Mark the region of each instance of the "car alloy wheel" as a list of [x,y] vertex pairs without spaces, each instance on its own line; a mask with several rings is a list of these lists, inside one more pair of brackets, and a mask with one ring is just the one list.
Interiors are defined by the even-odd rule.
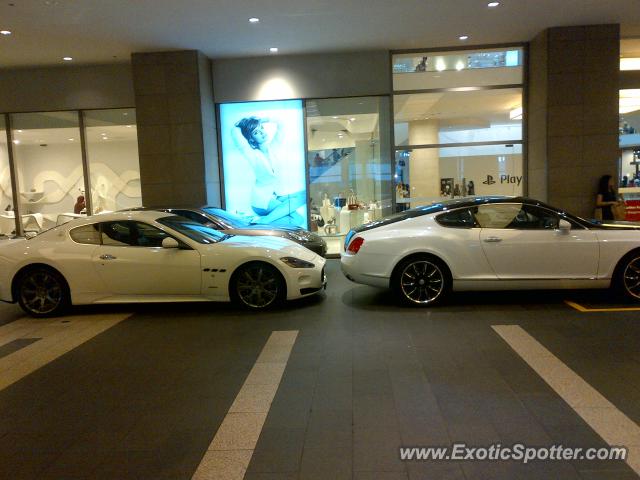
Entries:
[[426,260],[416,260],[407,264],[402,271],[400,277],[400,287],[403,294],[407,300],[415,304],[424,305],[434,303],[441,296],[445,286],[445,277],[440,267],[433,262]]
[[37,269],[29,272],[21,279],[19,287],[19,302],[25,311],[35,316],[46,316],[59,312],[66,304],[66,287],[63,280],[59,274],[47,269]]
[[235,292],[239,300],[248,307],[256,309],[265,308],[270,306],[277,302],[281,295],[282,289],[282,283],[280,275],[275,268],[270,265],[263,263],[253,263],[244,267],[236,273],[235,288]]
[[640,257],[635,257],[628,262],[623,272],[623,276],[622,278],[624,287],[628,295],[633,296],[636,300],[640,300]]

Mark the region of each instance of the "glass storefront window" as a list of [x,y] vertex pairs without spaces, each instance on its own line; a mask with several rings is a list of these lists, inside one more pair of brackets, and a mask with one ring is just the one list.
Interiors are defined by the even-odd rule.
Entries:
[[4,116],[0,115],[0,235],[9,235],[15,231],[15,226],[12,189],[9,159],[5,121]]
[[517,196],[523,193],[522,144],[503,144],[499,145],[465,146],[440,148],[426,148],[396,151],[396,170],[394,175],[396,188],[396,207],[398,211],[431,203],[446,198],[452,198],[476,195],[506,195]]
[[84,213],[84,203],[85,187],[84,182],[78,112],[43,112],[39,113],[15,114],[11,116],[14,156],[19,190],[20,212],[25,233],[36,232],[55,226],[61,217],[70,218]]
[[90,176],[92,205],[93,213],[102,213],[127,208],[142,206],[135,109],[110,109],[100,110],[84,111],[85,137]]
[[395,95],[394,100],[394,126],[395,146],[415,145],[508,141],[522,141],[522,88],[501,89],[432,92]]
[[[351,98],[310,100],[306,102],[307,158],[309,169],[309,191],[312,217],[311,228],[327,238],[330,253],[338,253],[330,239],[346,234],[352,228],[391,213],[392,193],[392,175],[389,154],[389,103],[387,97],[359,97]],[[339,247],[342,243],[338,237],[334,243]]]
[[523,51],[521,47],[511,47],[502,49],[487,49],[397,54],[393,54],[393,91],[415,90],[498,85],[514,85],[523,83]]

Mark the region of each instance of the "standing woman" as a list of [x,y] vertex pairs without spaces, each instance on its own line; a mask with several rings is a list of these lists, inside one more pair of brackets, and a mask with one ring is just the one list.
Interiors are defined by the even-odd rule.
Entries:
[[617,195],[614,185],[612,175],[603,175],[599,182],[598,191],[596,199],[596,208],[602,210],[602,220],[614,220],[613,206],[618,204]]

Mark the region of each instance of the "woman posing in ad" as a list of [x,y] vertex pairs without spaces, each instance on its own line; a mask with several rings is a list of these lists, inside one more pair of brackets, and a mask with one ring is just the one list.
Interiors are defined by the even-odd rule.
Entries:
[[252,219],[252,223],[299,226],[305,223],[304,218],[295,211],[306,203],[306,195],[304,190],[288,193],[285,186],[281,185],[280,179],[284,176],[279,174],[281,149],[284,133],[282,125],[277,120],[273,119],[252,116],[243,118],[235,124],[232,135],[236,146],[251,166],[255,177],[255,181],[251,194],[251,207],[257,216]]

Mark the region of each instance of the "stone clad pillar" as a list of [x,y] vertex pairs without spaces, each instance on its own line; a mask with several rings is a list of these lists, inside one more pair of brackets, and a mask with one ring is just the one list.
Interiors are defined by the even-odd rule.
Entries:
[[[425,197],[434,198],[438,198],[440,194],[439,148],[429,148],[427,149],[413,149],[410,158],[410,173],[409,177],[410,197],[415,198]],[[414,145],[418,145],[435,144],[439,143],[439,125],[437,120],[420,120],[409,122],[409,144]],[[411,207],[421,206],[425,203],[421,201],[412,202]]]
[[210,61],[197,50],[168,52],[133,53],[132,60],[137,122],[142,198],[144,206],[198,206],[207,205],[220,206],[220,181]]
[[619,25],[604,25],[551,28],[540,33],[530,44],[529,65],[528,132],[528,189],[529,195],[588,218],[593,216],[598,179],[605,174],[618,175],[618,159],[620,154],[618,142],[619,65],[620,47]]

